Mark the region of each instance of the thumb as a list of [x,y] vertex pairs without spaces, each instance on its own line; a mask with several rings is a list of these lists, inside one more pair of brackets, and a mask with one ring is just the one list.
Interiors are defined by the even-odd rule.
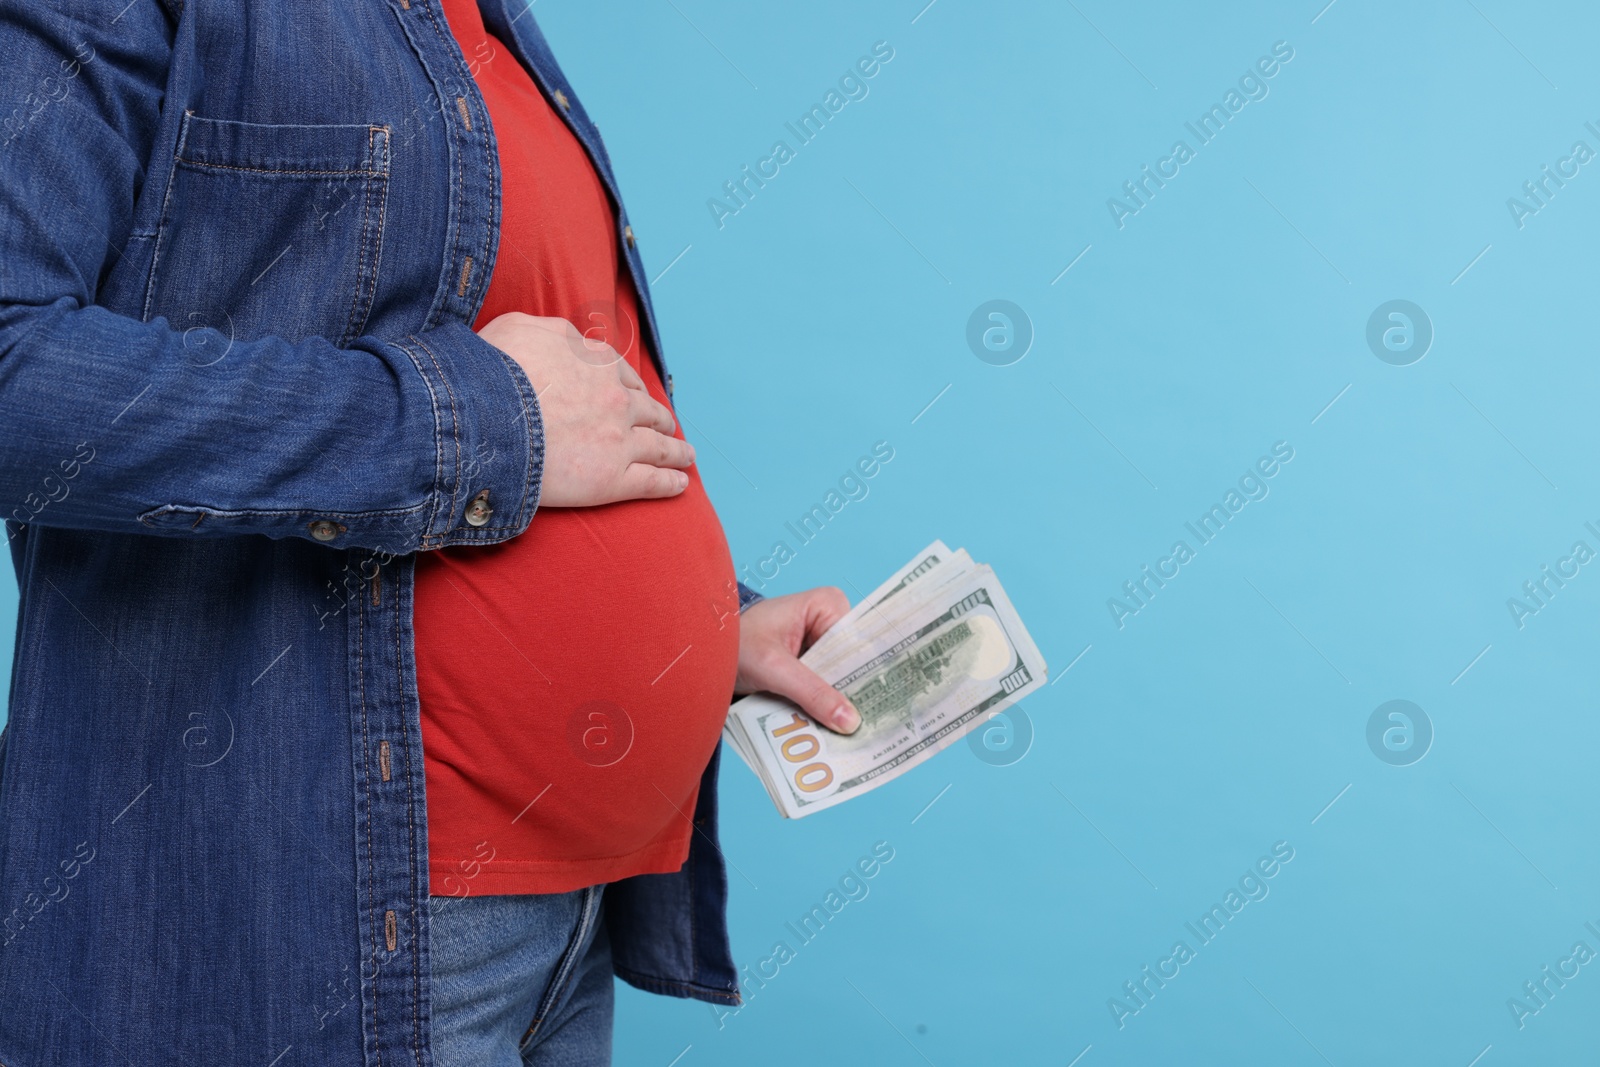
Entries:
[[764,687],[768,691],[787,698],[798,704],[807,715],[838,733],[847,734],[854,733],[861,723],[859,714],[844,695],[824,681],[821,676],[792,656],[784,655],[774,659],[770,664]]

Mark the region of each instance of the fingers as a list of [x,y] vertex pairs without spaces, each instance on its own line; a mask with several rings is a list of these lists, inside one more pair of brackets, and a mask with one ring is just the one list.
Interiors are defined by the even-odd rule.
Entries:
[[635,427],[632,432],[634,436],[630,461],[656,467],[687,468],[693,464],[695,457],[694,447],[683,440],[642,427]]
[[849,734],[859,728],[861,720],[857,711],[844,696],[796,658],[781,652],[766,663],[762,683],[764,689],[792,700],[811,718],[838,733]]
[[619,357],[615,363],[619,377],[625,387],[631,390],[647,393],[646,387],[641,377],[626,360]]
[[692,465],[695,457],[694,448],[685,441],[642,427],[634,427],[633,460],[624,471],[618,487],[617,499],[663,498],[679,495],[688,487],[689,477],[682,469]]
[[669,408],[650,397],[643,391],[631,391],[627,394],[628,400],[628,414],[634,427],[645,427],[670,436],[675,431],[676,425],[675,420]]
[[687,487],[690,478],[683,471],[636,462],[630,464],[622,476],[617,499],[652,499],[672,497],[682,493]]

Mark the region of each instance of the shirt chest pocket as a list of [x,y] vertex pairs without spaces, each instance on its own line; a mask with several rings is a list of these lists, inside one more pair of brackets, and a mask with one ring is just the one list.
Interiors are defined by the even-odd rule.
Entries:
[[162,316],[179,331],[212,326],[230,340],[249,340],[270,334],[297,341],[318,335],[342,346],[361,334],[371,308],[377,280],[389,173],[389,128],[383,124],[279,125],[206,118],[189,111],[183,118],[160,221],[145,304],[145,319]]

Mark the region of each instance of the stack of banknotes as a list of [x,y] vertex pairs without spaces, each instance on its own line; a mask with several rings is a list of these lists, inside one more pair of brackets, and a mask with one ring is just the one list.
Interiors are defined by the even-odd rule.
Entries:
[[937,540],[861,601],[799,658],[849,699],[861,714],[862,726],[852,735],[840,735],[814,722],[789,701],[764,692],[733,703],[722,735],[763,783],[782,816],[795,819],[831,807],[900,776],[1046,683],[1046,663],[989,566],[975,563],[964,549],[953,551]]

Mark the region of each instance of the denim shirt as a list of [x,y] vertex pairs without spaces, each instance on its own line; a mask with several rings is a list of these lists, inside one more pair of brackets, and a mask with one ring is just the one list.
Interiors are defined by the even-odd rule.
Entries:
[[[0,1065],[186,1063],[337,1067],[430,1064],[428,917],[427,830],[412,624],[414,553],[443,546],[497,544],[526,530],[537,508],[544,455],[538,399],[520,367],[471,331],[494,264],[502,201],[493,129],[471,73],[434,0],[0,2],[0,241],[0,503],[21,593],[7,725],[0,742]],[[726,875],[717,843],[715,753],[702,777],[690,856],[680,872],[614,882],[604,897],[618,976],[646,991],[737,1004],[726,926]],[[523,63],[586,148],[614,199],[616,183],[598,134],[521,0],[482,0],[486,26]],[[663,379],[671,390],[634,236],[618,199],[616,224]]]

